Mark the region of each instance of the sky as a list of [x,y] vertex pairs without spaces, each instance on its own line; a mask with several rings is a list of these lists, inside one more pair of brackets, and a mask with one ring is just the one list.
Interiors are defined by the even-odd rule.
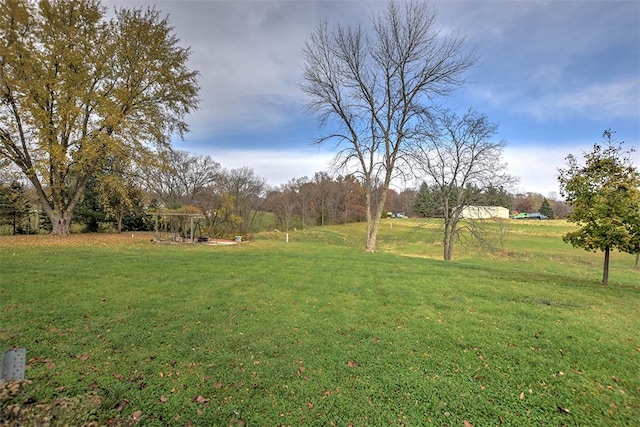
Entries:
[[[479,63],[466,73],[467,84],[457,89],[446,101],[448,107],[462,111],[473,108],[499,125],[496,137],[508,142],[503,155],[510,173],[520,179],[513,192],[536,192],[546,196],[559,197],[558,168],[565,167],[567,154],[579,156],[601,141],[604,129],[615,129],[615,140],[625,141],[624,147],[638,150],[631,156],[635,166],[640,168],[640,1],[454,0],[430,2],[437,10],[436,26],[444,34],[459,33],[466,37],[465,48],[477,50]],[[309,177],[320,171],[331,172],[330,163],[336,152],[333,144],[318,146],[312,142],[324,134],[315,117],[305,112],[305,94],[301,91],[304,44],[316,27],[325,20],[331,25],[370,27],[371,15],[387,7],[385,1],[341,0],[256,0],[250,1],[190,0],[104,0],[105,6],[144,7],[151,5],[168,17],[182,46],[191,48],[190,68],[199,71],[200,108],[186,119],[191,129],[183,140],[175,139],[173,147],[198,155],[208,155],[227,169],[250,167],[273,188],[294,178]],[[418,186],[420,181],[395,183],[396,190]]]

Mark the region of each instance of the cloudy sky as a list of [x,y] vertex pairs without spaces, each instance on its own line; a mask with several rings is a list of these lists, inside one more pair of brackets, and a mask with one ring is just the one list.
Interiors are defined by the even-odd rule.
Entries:
[[[515,190],[539,192],[546,196],[558,192],[557,169],[564,166],[566,154],[588,151],[608,127],[617,131],[616,138],[625,142],[625,147],[640,149],[640,1],[514,1],[449,1],[432,1],[438,12],[437,25],[445,33],[459,31],[466,36],[468,49],[475,48],[480,56],[480,62],[467,73],[468,84],[457,90],[447,102],[450,107],[465,110],[472,107],[500,125],[498,137],[508,142],[505,156],[511,173],[521,179]],[[191,68],[200,71],[200,110],[188,118],[191,129],[183,141],[175,140],[175,147],[197,154],[209,155],[227,169],[249,166],[272,186],[329,169],[333,146],[314,146],[311,141],[323,134],[315,118],[304,113],[305,98],[298,85],[302,82],[303,46],[312,31],[325,19],[330,24],[370,26],[370,15],[387,6],[385,1],[341,0],[232,1],[210,0],[189,1],[179,0],[134,1],[106,0],[106,6],[144,6],[155,3],[156,9],[167,14],[182,45],[192,47]],[[640,167],[640,154],[634,153],[634,164]]]

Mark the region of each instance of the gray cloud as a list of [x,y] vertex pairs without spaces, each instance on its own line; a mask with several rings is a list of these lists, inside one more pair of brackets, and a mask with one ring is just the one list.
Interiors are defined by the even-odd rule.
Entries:
[[[477,48],[481,61],[469,74],[469,84],[456,93],[450,104],[463,109],[474,107],[511,132],[502,135],[517,152],[516,156],[540,160],[547,167],[551,160],[543,162],[548,145],[573,146],[582,140],[586,150],[600,135],[589,124],[617,128],[621,137],[634,145],[640,145],[640,11],[640,3],[633,1],[435,1],[442,34],[466,33],[468,46]],[[189,119],[192,131],[181,148],[209,154],[225,166],[222,156],[231,163],[242,157],[245,166],[262,168],[274,176],[267,179],[280,182],[283,176],[313,175],[314,169],[304,173],[298,166],[319,167],[327,162],[325,152],[320,161],[312,160],[317,155],[309,152],[308,142],[319,132],[312,118],[303,115],[304,98],[298,86],[301,81],[302,49],[308,36],[323,19],[332,23],[369,25],[371,14],[385,7],[387,1],[316,1],[312,0],[264,1],[187,1],[155,1],[157,9],[168,14],[181,43],[192,48],[191,67],[200,71],[201,109]],[[259,145],[264,138],[270,145],[279,140],[293,141],[288,147],[299,144],[301,157],[291,155],[281,147],[270,157],[268,147]],[[108,0],[105,5],[144,6],[150,2]],[[526,134],[549,135],[531,144]],[[528,173],[525,164],[518,167],[520,175]],[[561,135],[572,135],[571,141],[561,141]],[[234,157],[233,150],[245,150]]]

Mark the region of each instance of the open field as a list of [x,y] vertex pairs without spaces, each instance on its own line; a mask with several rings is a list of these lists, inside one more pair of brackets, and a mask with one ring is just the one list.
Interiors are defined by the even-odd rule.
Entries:
[[630,426],[640,424],[640,269],[634,268],[635,256],[613,253],[609,287],[600,286],[602,256],[569,247],[560,236],[572,227],[561,221],[511,222],[494,228],[493,249],[457,246],[452,263],[442,262],[436,224],[396,219],[383,221],[377,254],[364,253],[364,224],[297,230],[285,244],[285,232],[257,234],[251,243],[227,246],[153,244],[149,234],[0,237],[0,348],[25,347],[28,359],[27,384],[0,386],[0,425],[46,425],[45,417],[55,416],[51,425],[238,426],[316,425],[321,426],[521,425]]

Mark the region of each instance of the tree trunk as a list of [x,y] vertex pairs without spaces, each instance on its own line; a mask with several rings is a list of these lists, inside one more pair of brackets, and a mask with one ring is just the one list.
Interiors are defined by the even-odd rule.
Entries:
[[366,250],[368,252],[375,252],[376,246],[377,235],[379,227],[379,219],[375,220],[374,220],[367,237]]
[[50,201],[36,175],[30,174],[26,174],[35,188],[37,196],[42,208],[52,224],[51,235],[66,235],[70,234],[70,227],[73,211],[80,199],[88,182],[91,177],[91,173],[86,173],[78,183],[78,185],[72,190],[66,203],[63,199],[56,199],[56,197],[52,197],[53,201]]
[[117,233],[119,233],[119,235],[122,231],[122,225],[124,213],[122,209],[120,209],[118,210],[117,219]]
[[603,270],[602,285],[608,285],[609,268],[610,250],[609,246],[608,245],[605,249],[604,265]]
[[377,237],[377,228],[374,223],[372,210],[371,193],[371,189],[369,188],[366,193],[366,211],[367,231],[366,252],[375,252],[376,241]]
[[377,236],[381,218],[386,200],[387,191],[388,185],[382,192],[380,199],[374,213],[372,211],[371,188],[368,192],[367,197],[367,235],[366,252],[375,252]]
[[445,217],[444,222],[444,227],[443,248],[443,258],[445,261],[448,260],[448,256],[450,256],[449,251],[449,230],[447,220]]
[[52,225],[51,235],[70,235],[70,229],[71,215],[65,215],[58,212],[53,212],[50,214],[47,212]]
[[452,224],[450,219],[445,219],[445,236],[443,241],[444,245],[444,261],[452,261],[453,246],[455,241],[456,233],[455,224]]
[[452,230],[450,230],[448,224],[445,224],[444,239],[444,261],[451,261],[453,254],[453,243],[454,239]]

